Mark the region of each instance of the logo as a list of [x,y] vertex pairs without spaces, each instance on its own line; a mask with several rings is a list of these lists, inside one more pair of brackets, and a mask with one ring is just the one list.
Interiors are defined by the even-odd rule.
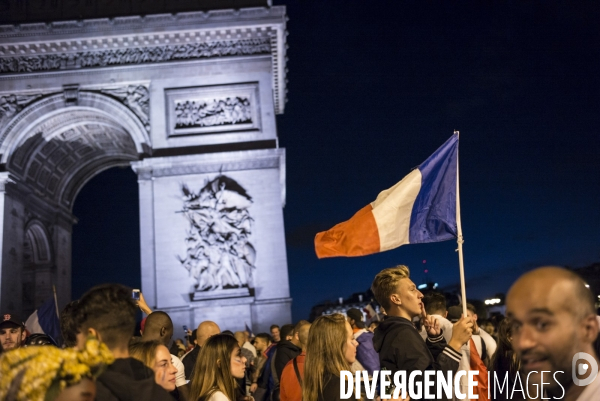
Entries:
[[[580,386],[586,386],[594,381],[594,380],[598,374],[598,366],[595,360],[592,356],[584,352],[580,352],[575,354],[572,360],[572,378],[575,385]],[[579,379],[578,376],[582,376],[586,374],[591,367],[590,375],[585,379]],[[581,360],[585,360],[587,363],[576,363]]]
[[4,317],[4,321],[7,321],[11,319],[11,315],[9,314],[5,314]]

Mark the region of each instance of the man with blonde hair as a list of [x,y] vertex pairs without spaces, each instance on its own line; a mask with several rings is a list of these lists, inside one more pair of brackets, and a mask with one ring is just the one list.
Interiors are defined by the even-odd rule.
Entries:
[[[438,322],[433,316],[427,316],[422,301],[423,295],[411,280],[409,270],[407,266],[400,265],[395,267],[382,270],[375,278],[371,287],[376,299],[385,310],[387,315],[375,332],[373,341],[375,349],[378,353],[382,370],[390,370],[393,376],[396,371],[405,371],[407,379],[413,371],[420,371],[421,375],[416,379],[423,381],[421,388],[425,388],[424,374],[426,370],[442,371],[445,375],[447,371],[457,372],[461,358],[460,347],[470,339],[473,325],[472,320],[464,316],[454,325],[452,337],[447,345]],[[422,317],[427,333],[427,338],[425,343],[419,333],[413,325],[412,320],[418,316]],[[428,390],[433,394],[437,393],[436,388]]]

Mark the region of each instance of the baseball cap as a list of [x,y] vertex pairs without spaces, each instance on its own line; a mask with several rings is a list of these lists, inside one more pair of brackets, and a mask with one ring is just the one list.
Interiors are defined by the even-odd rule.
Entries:
[[463,312],[463,310],[461,306],[450,306],[452,307],[448,308],[448,313],[447,318],[450,322],[454,323],[458,321],[461,317]]
[[351,308],[347,310],[346,314],[349,318],[354,320],[357,327],[361,329],[365,327],[364,324],[364,319],[363,314],[359,309],[355,308]]
[[11,323],[18,326],[23,327],[25,326],[22,320],[17,315],[13,314],[4,314],[2,315],[2,319],[0,322],[0,327],[8,323]]

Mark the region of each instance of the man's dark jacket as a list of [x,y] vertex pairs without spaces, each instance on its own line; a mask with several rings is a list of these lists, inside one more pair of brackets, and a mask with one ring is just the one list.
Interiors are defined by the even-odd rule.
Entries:
[[282,340],[277,344],[274,365],[278,379],[280,378],[284,368],[289,361],[293,359],[301,353],[301,349],[288,340]]
[[[412,371],[418,370],[422,372],[429,370],[442,371],[446,377],[448,371],[457,372],[461,358],[461,353],[448,346],[442,334],[435,338],[428,338],[424,341],[417,330],[409,320],[401,317],[391,316],[386,316],[385,320],[375,330],[373,341],[374,347],[379,354],[380,365],[382,370],[390,370],[393,374],[397,371],[406,371],[407,381]],[[436,394],[435,386],[431,393]],[[423,379],[422,375],[416,378]]]
[[191,380],[191,375],[197,359],[200,350],[200,346],[196,345],[193,349],[183,357],[182,362],[184,366],[185,376],[186,380]]
[[264,368],[258,379],[258,387],[265,389],[269,394],[272,390],[273,386],[272,380],[271,367],[271,359],[275,353],[278,346],[274,343],[263,353],[267,356],[267,360],[264,364]]
[[97,388],[96,401],[173,401],[173,397],[155,382],[154,372],[138,360],[131,358],[123,358],[117,359],[97,378],[96,384]]

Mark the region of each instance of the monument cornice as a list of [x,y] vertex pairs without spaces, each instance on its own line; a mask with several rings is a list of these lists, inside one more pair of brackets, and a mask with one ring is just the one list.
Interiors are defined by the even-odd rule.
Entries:
[[140,180],[148,180],[153,178],[194,174],[217,173],[261,169],[282,168],[282,163],[285,163],[285,149],[270,149],[268,150],[240,151],[226,152],[227,158],[223,158],[222,154],[189,155],[185,156],[147,158],[141,161],[131,163]]
[[271,7],[184,13],[95,19],[46,23],[30,23],[18,25],[0,25],[0,77],[5,74],[21,74],[109,67],[186,61],[238,56],[271,55],[273,72],[273,94],[276,114],[284,111],[286,88],[286,24],[285,7]]
[[199,11],[131,16],[62,21],[14,24],[6,24],[0,25],[0,38],[27,38],[33,35],[56,36],[74,35],[74,39],[93,34],[113,35],[118,33],[135,32],[153,33],[159,31],[176,31],[187,28],[195,28],[200,25],[204,28],[221,28],[225,23],[240,26],[250,26],[258,24],[278,23],[285,22],[285,7],[281,6],[264,7],[222,10]]

